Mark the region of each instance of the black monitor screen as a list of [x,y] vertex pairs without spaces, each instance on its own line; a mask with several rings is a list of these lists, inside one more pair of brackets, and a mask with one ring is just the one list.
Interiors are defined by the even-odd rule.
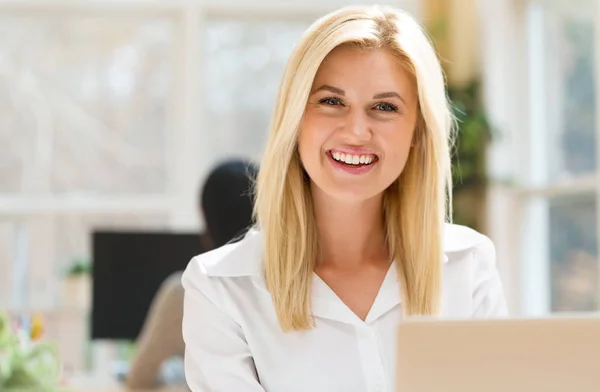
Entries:
[[95,231],[92,238],[93,244],[93,288],[91,334],[92,339],[121,340],[135,340],[140,332],[153,299],[161,285],[171,274],[184,270],[192,257],[203,252],[199,233],[134,232],[112,231]]

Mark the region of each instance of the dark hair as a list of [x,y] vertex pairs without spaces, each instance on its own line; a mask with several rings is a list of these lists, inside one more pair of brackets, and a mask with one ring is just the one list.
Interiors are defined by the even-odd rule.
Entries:
[[242,160],[230,160],[222,163],[213,168],[203,186],[200,197],[200,202],[205,219],[207,232],[214,247],[219,247],[243,235],[252,225],[253,205],[252,187],[258,172],[258,168],[250,162]]

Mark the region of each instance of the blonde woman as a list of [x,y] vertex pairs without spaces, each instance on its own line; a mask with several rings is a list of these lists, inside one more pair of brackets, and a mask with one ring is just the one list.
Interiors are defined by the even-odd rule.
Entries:
[[450,152],[452,119],[446,97],[443,74],[431,44],[417,22],[407,14],[390,6],[348,7],[321,18],[310,27],[289,60],[277,98],[269,138],[256,187],[256,227],[242,241],[194,258],[183,276],[185,295],[183,328],[187,385],[195,392],[393,391],[396,326],[404,316],[427,315],[461,318],[505,316],[505,301],[495,264],[495,249],[488,238],[470,229],[445,223],[450,213]]

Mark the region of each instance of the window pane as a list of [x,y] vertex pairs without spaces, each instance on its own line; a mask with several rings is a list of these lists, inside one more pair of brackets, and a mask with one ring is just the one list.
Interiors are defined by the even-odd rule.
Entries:
[[551,200],[549,210],[550,236],[551,282],[551,305],[553,311],[591,311],[597,309],[598,283],[598,253],[596,211],[597,207],[594,197],[590,197],[577,199]]
[[205,93],[203,94],[201,107],[205,108],[205,116],[207,128],[206,136],[210,144],[214,160],[237,156],[258,159],[264,146],[276,93],[286,64],[291,53],[301,35],[311,22],[269,21],[238,21],[216,20],[208,22],[203,39],[205,58],[203,69]]
[[164,193],[166,189],[165,140],[166,102],[171,84],[172,66],[172,27],[169,21],[115,18],[21,17],[0,17],[0,144],[11,147],[0,156],[0,192],[9,193],[35,191],[108,193],[112,194],[135,193]]
[[[596,171],[597,150],[595,123],[596,119],[595,62],[594,21],[596,5],[591,0],[576,0],[572,2],[554,1],[544,2],[545,45],[543,65],[546,69],[538,71],[545,73],[545,97],[548,101],[545,112],[547,130],[543,133],[549,137],[548,166],[548,179],[555,180]],[[539,105],[539,102],[532,102],[532,105]]]

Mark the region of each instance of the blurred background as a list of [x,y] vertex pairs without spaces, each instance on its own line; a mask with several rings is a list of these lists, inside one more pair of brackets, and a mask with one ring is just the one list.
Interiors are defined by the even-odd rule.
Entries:
[[[227,158],[244,158],[259,162],[275,97],[285,63],[302,32],[318,17],[340,6],[370,1],[330,0],[177,0],[0,0],[0,308],[19,316],[35,314],[43,318],[46,338],[59,344],[68,378],[84,374],[114,374],[120,361],[126,363],[136,346],[127,335],[94,333],[94,295],[103,295],[95,287],[110,287],[110,280],[95,281],[93,274],[107,254],[94,240],[94,233],[158,233],[175,241],[202,231],[205,223],[198,211],[198,190],[212,166]],[[490,236],[496,244],[499,265],[512,313],[516,316],[536,316],[559,312],[596,312],[600,296],[599,261],[600,221],[599,105],[600,6],[593,0],[387,0],[415,15],[429,30],[447,72],[449,92],[461,124],[455,156],[455,221],[475,228]],[[112,261],[115,275],[127,270],[128,260]],[[130,287],[143,286],[144,276]]]

